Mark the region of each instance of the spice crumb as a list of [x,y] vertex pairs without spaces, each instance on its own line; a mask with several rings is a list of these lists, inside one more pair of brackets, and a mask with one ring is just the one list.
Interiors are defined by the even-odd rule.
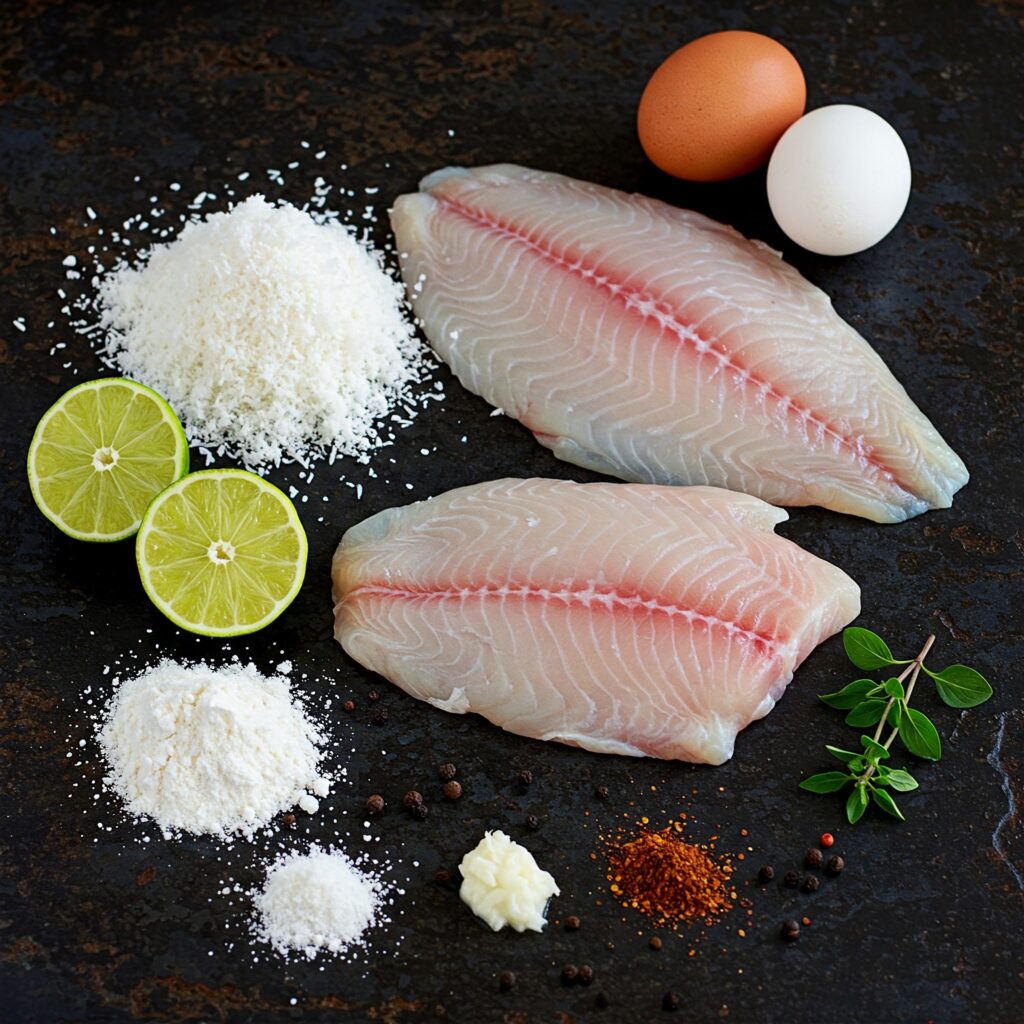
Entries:
[[580,928],[581,922],[579,917],[575,915],[571,915],[564,921],[564,926],[566,930],[577,930]]
[[539,829],[540,825],[539,819],[534,815],[528,815],[525,820],[525,824],[527,828],[534,831]]
[[351,713],[356,710],[356,703],[351,699],[344,701],[343,706],[344,711]]
[[811,924],[811,920],[810,918],[806,916],[802,918],[802,924],[805,926],[810,926]]

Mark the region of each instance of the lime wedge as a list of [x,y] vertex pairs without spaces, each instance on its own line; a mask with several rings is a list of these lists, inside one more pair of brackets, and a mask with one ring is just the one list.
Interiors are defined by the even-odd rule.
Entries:
[[283,492],[259,476],[237,469],[214,470],[191,473],[159,494],[146,511],[136,542],[136,556],[142,584],[151,600],[172,621],[183,629],[208,636],[235,636],[260,630],[278,617],[294,599],[304,579],[308,541],[293,504]]
[[182,426],[167,402],[152,390],[130,379],[102,378],[76,386],[64,394],[40,419],[29,448],[27,466],[32,496],[43,514],[66,534],[85,541],[118,541],[134,534],[150,501],[163,489],[187,473],[189,464],[188,444]]

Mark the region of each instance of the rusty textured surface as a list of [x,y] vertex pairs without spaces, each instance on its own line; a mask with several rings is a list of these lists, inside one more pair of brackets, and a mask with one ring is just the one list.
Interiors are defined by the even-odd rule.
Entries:
[[[0,459],[7,477],[0,508],[3,620],[0,655],[0,1018],[6,1021],[503,1021],[656,1021],[666,988],[683,994],[676,1020],[1016,1022],[1024,996],[1024,714],[1020,707],[1022,549],[1020,271],[1022,18],[1016,3],[924,2],[666,4],[597,2],[138,5],[10,1],[0,7],[0,388]],[[907,652],[934,629],[939,661],[976,663],[996,685],[996,699],[972,713],[934,709],[946,744],[942,763],[918,770],[923,790],[906,798],[907,825],[870,818],[853,831],[840,825],[837,806],[794,788],[843,727],[813,696],[848,677],[838,640],[812,655],[776,712],[741,736],[734,761],[716,770],[595,756],[507,736],[481,722],[436,713],[362,673],[332,644],[327,583],[330,554],[344,527],[381,508],[489,476],[539,474],[584,478],[446,378],[448,396],[398,437],[393,471],[365,484],[361,503],[323,470],[300,508],[312,541],[307,585],[289,613],[259,638],[232,647],[269,667],[287,652],[316,700],[354,698],[361,707],[337,726],[352,738],[351,784],[330,801],[343,827],[363,833],[358,807],[375,790],[395,803],[412,784],[436,789],[435,764],[455,760],[467,795],[418,824],[393,811],[369,828],[410,876],[401,917],[378,938],[387,954],[360,966],[283,964],[251,945],[239,928],[246,904],[219,894],[224,876],[254,883],[267,842],[225,850],[206,840],[171,842],[122,821],[107,797],[94,800],[101,772],[82,701],[110,686],[102,668],[129,650],[220,654],[223,645],[179,639],[141,597],[128,546],[89,548],[60,537],[33,511],[22,469],[35,420],[68,385],[99,374],[97,358],[65,328],[57,295],[65,254],[84,256],[98,225],[115,225],[158,195],[176,215],[193,195],[243,171],[302,162],[282,194],[303,198],[315,173],[393,196],[442,163],[520,162],[658,195],[733,223],[781,248],[873,342],[973,471],[953,508],[888,528],[812,510],[797,511],[784,532],[851,572],[865,587],[864,620]],[[904,135],[915,167],[913,199],[901,226],[874,251],[831,261],[794,250],[771,224],[760,175],[716,187],[675,184],[646,165],[633,136],[633,110],[647,73],[682,40],[723,26],[762,29],[792,46],[807,73],[810,105],[852,100],[880,110]],[[688,933],[651,952],[643,924],[604,899],[601,862],[590,858],[597,830],[629,812],[667,821],[686,803],[698,834],[747,855],[744,884],[763,861],[786,871],[824,828],[836,832],[849,869],[814,896],[743,886],[753,916],[736,913],[694,945]],[[489,934],[433,876],[439,866],[452,867],[484,827],[502,827],[526,841],[563,885],[551,917],[579,914],[584,926],[527,937]],[[557,981],[563,962],[592,964],[595,985],[566,989]],[[777,941],[778,921],[806,913],[814,922],[793,947]],[[320,814],[288,841],[332,837],[331,814]],[[372,726],[366,693],[377,685],[390,719]],[[509,968],[521,979],[512,993],[498,993],[496,976]],[[330,153],[321,167],[299,149],[300,138]],[[520,766],[537,776],[529,789],[514,781]],[[610,787],[607,802],[592,798],[595,783]]]

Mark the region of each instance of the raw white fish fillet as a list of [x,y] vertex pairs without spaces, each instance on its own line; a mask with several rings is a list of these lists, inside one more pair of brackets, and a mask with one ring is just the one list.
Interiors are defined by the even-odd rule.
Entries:
[[714,488],[568,482],[543,479],[504,479],[454,490],[414,505],[382,511],[347,531],[334,556],[335,637],[355,660],[436,707],[458,713],[477,712],[510,732],[610,753],[720,763],[730,758],[737,732],[772,709],[801,661],[823,640],[859,614],[859,588],[844,572],[772,532],[787,514],[753,497]]
[[949,507],[954,493],[968,480],[967,470],[863,338],[834,312],[828,297],[767,247],[692,211],[553,174],[506,165],[470,169],[446,168],[424,178],[420,192],[398,197],[391,218],[410,299],[432,345],[467,387],[524,424],[561,459],[627,480],[669,484],[707,484],[751,493],[777,505],[817,505],[883,522],[901,521],[931,508]]

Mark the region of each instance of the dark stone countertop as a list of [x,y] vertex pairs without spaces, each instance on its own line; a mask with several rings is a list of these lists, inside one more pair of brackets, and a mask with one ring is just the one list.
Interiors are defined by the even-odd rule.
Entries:
[[[0,505],[4,629],[0,644],[0,1018],[6,1021],[498,1021],[1009,1022],[1024,1014],[1024,713],[1021,709],[1022,353],[1020,330],[1022,8],[1009,2],[649,3],[290,3],[96,4],[12,0],[0,8],[0,268],[0,457],[8,477]],[[820,747],[845,729],[813,695],[851,679],[837,638],[810,656],[777,710],[740,737],[734,760],[718,769],[592,755],[506,735],[479,720],[440,714],[360,671],[330,639],[328,560],[343,529],[376,510],[498,474],[584,478],[438,371],[448,394],[397,435],[389,474],[344,464],[319,471],[300,510],[312,542],[307,583],[294,606],[271,629],[229,647],[267,668],[290,656],[315,702],[352,696],[361,708],[336,726],[351,743],[350,780],[293,840],[363,833],[361,805],[374,790],[396,802],[412,784],[432,786],[437,762],[456,761],[467,795],[421,824],[393,812],[369,829],[409,879],[396,923],[380,932],[370,965],[281,963],[244,938],[245,900],[219,893],[225,876],[253,884],[272,845],[169,841],[123,821],[106,795],[84,700],[109,692],[103,668],[133,650],[142,664],[156,650],[221,658],[225,645],[179,636],[141,596],[130,545],[86,547],[62,537],[35,512],[24,479],[24,456],[35,420],[71,383],[100,374],[100,363],[60,315],[64,255],[84,257],[100,226],[115,226],[157,197],[176,216],[193,196],[250,169],[249,191],[294,159],[302,162],[272,194],[305,199],[313,177],[378,188],[385,202],[441,164],[515,161],[660,196],[720,218],[781,248],[873,343],[973,472],[954,506],[890,528],[816,510],[797,510],[783,532],[851,572],[865,588],[863,621],[912,654],[929,630],[937,633],[936,661],[974,663],[992,679],[995,699],[965,714],[931,705],[946,743],[942,763],[917,768],[923,788],[905,798],[906,824],[870,816],[855,829],[843,826],[839,802],[799,792],[797,779],[824,766]],[[682,41],[725,26],[765,30],[793,48],[809,79],[809,106],[852,101],[877,109],[901,131],[914,162],[914,192],[902,224],[876,249],[842,261],[815,257],[788,244],[771,222],[760,175],[712,187],[674,183],[646,164],[633,135],[634,108],[648,73]],[[695,835],[747,856],[737,877],[753,914],[739,910],[702,937],[669,935],[660,954],[648,950],[646,923],[608,900],[594,835],[626,812],[665,822],[685,807]],[[440,865],[452,868],[485,827],[502,827],[527,844],[563,885],[551,917],[581,916],[582,928],[527,936],[488,933],[433,876]],[[761,862],[796,868],[804,848],[828,828],[849,868],[812,897],[746,885]],[[594,986],[563,988],[557,979],[563,962],[592,964]],[[814,921],[794,946],[778,941],[779,920],[805,914]],[[378,685],[390,719],[372,726],[366,694]],[[668,988],[683,996],[674,1017],[659,1008]],[[499,994],[496,976],[511,968],[521,983]],[[528,790],[513,781],[522,766],[537,776]],[[363,482],[361,502],[339,479]],[[526,814],[542,819],[537,833],[524,831]]]

